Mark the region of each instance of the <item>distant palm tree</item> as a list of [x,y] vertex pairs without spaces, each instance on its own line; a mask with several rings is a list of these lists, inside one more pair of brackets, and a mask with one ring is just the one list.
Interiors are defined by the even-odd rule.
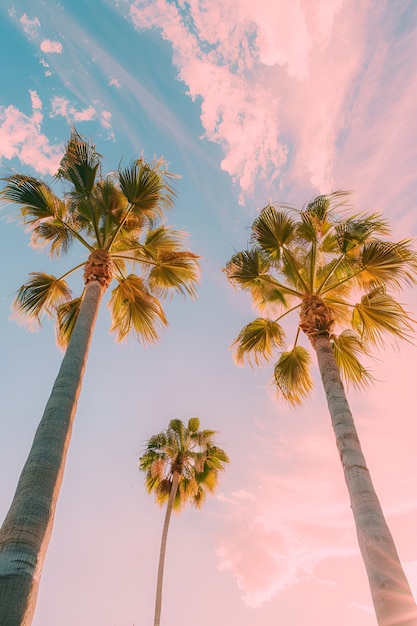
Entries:
[[[346,397],[341,377],[359,387],[364,386],[373,379],[360,360],[361,356],[368,354],[372,344],[384,343],[386,335],[407,340],[414,324],[408,314],[387,289],[417,282],[417,258],[409,239],[396,243],[378,237],[390,235],[387,224],[377,213],[349,215],[346,211],[347,192],[338,192],[317,197],[300,211],[284,204],[266,206],[252,224],[251,249],[234,254],[224,269],[228,279],[235,286],[248,291],[259,310],[267,310],[267,316],[260,316],[245,326],[233,344],[236,361],[241,365],[245,358],[253,365],[271,359],[278,350],[280,354],[274,368],[274,380],[278,394],[292,405],[298,405],[306,399],[313,386],[310,370],[310,355],[306,348],[300,345],[300,331],[304,332],[316,354],[351,502],[360,547],[367,572],[379,626],[417,625],[417,609],[371,480]],[[294,341],[288,348],[281,322],[288,314],[298,311],[300,318]],[[360,296],[359,304],[351,300]]]
[[217,485],[219,471],[224,470],[224,465],[230,461],[227,454],[212,441],[216,431],[210,430],[200,430],[200,420],[196,417],[189,420],[187,426],[179,419],[171,420],[167,429],[149,439],[144,453],[140,458],[139,464],[140,470],[146,473],[146,486],[149,493],[154,492],[157,503],[167,505],[162,534],[158,569],[154,621],[154,626],[159,626],[161,615],[163,575],[168,531],[172,510],[180,511],[188,501],[198,508],[202,507],[207,492],[213,493]]
[[[16,311],[38,321],[44,313],[57,319],[57,342],[66,352],[27,460],[22,472],[12,504],[0,531],[0,625],[5,626],[29,625],[32,621],[43,563],[50,536],[78,399],[95,321],[103,295],[113,280],[117,281],[109,302],[112,318],[112,329],[120,342],[132,331],[143,344],[157,341],[159,331],[168,323],[160,301],[172,291],[193,296],[199,273],[197,256],[183,247],[183,233],[164,226],[163,217],[174,201],[173,177],[161,160],[150,164],[141,159],[103,177],[101,171],[101,158],[92,143],[84,140],[74,129],[55,178],[68,188],[63,197],[58,197],[47,183],[23,174],[13,174],[3,179],[6,184],[0,195],[4,200],[19,204],[21,220],[32,232],[32,244],[49,246],[51,257],[65,254],[73,243],[83,244],[87,251],[87,258],[59,278],[43,273],[32,273],[27,283],[21,287],[14,303]],[[65,277],[84,266],[84,289],[79,297],[73,298]]]

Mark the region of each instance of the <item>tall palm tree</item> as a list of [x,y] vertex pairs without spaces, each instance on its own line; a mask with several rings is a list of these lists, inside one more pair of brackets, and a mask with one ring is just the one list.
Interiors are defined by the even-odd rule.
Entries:
[[[120,342],[132,331],[143,344],[155,342],[167,321],[161,301],[172,292],[194,296],[199,273],[197,256],[183,247],[183,233],[163,225],[164,214],[173,204],[175,194],[172,175],[161,160],[148,164],[143,158],[103,177],[101,170],[101,157],[91,142],[85,140],[73,129],[56,177],[66,190],[61,199],[45,182],[23,174],[13,174],[3,179],[6,184],[0,195],[4,200],[19,204],[21,221],[32,231],[32,244],[48,246],[52,257],[65,254],[73,243],[81,244],[87,250],[87,258],[58,278],[45,273],[34,272],[18,292],[14,305],[17,312],[39,321],[44,313],[56,319],[57,342],[66,351],[27,460],[20,477],[14,498],[0,531],[0,625],[5,626],[29,625],[32,621],[43,563],[50,536],[78,399],[95,321],[102,297],[112,281],[116,281],[109,303],[112,319],[112,330]],[[84,287],[80,297],[73,298],[66,277],[83,266],[84,270]]]
[[[298,405],[307,398],[314,384],[310,371],[311,358],[308,351],[300,342],[304,333],[315,351],[352,507],[360,549],[364,560],[379,626],[417,625],[417,609],[371,480],[346,397],[342,379],[360,387],[366,386],[373,378],[361,361],[369,352],[373,344],[383,344],[387,336],[406,340],[412,331],[413,323],[408,314],[389,291],[417,281],[417,258],[409,239],[398,242],[388,241],[389,227],[379,214],[350,214],[347,206],[348,192],[338,191],[317,197],[300,211],[284,204],[266,206],[253,223],[249,248],[233,255],[224,270],[231,284],[249,292],[260,315],[244,327],[232,345],[236,361],[241,365],[246,358],[251,365],[267,361],[279,354],[274,367],[274,380],[278,394],[292,405]],[[299,322],[295,329],[295,339],[288,347],[282,323],[293,312],[299,312]]]
[[168,532],[172,511],[180,511],[188,501],[197,508],[202,507],[207,492],[213,493],[217,487],[219,473],[229,461],[227,454],[212,441],[216,431],[210,430],[200,430],[200,420],[195,417],[189,420],[187,426],[179,419],[171,420],[167,429],[150,438],[147,443],[146,450],[139,460],[139,469],[146,473],[146,486],[149,493],[154,492],[157,504],[167,503],[161,541],[157,580],[154,620],[154,626],[159,626],[161,617],[163,575]]

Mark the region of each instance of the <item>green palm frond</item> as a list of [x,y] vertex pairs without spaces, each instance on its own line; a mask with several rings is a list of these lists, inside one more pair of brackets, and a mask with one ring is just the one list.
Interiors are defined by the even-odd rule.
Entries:
[[147,163],[142,159],[138,159],[125,168],[119,170],[119,180],[121,189],[131,206],[133,215],[146,216],[151,223],[162,216],[165,210],[170,208],[173,205],[176,195],[172,182],[177,176],[173,174],[166,169],[166,165],[162,160],[156,161],[151,165]]
[[109,304],[112,316],[112,324],[111,331],[116,332],[118,341],[123,341],[132,330],[138,339],[142,344],[153,343],[158,340],[160,330],[168,325],[167,320],[158,299],[151,295],[147,289],[142,279],[132,273],[124,279],[119,281],[119,285],[113,290]]
[[0,179],[6,182],[6,186],[0,191],[0,197],[11,202],[21,205],[20,213],[23,223],[29,226],[37,225],[41,219],[55,217],[61,217],[64,210],[64,203],[55,195],[50,187],[45,183],[35,178],[19,174],[14,174],[10,176]]
[[278,210],[270,204],[261,211],[258,218],[253,222],[252,231],[251,242],[255,242],[268,254],[270,259],[275,261],[280,259],[282,246],[290,244],[295,235],[295,222],[286,211]]
[[387,221],[382,218],[380,213],[374,213],[369,215],[358,215],[340,222],[335,228],[335,238],[338,244],[340,250],[343,254],[347,254],[358,246],[368,241],[370,237],[376,234],[386,236],[390,234],[390,230]]
[[409,340],[415,328],[415,323],[404,309],[391,295],[387,293],[383,287],[375,289],[361,298],[361,302],[354,307],[352,317],[352,326],[359,334],[363,340],[375,344],[384,345],[384,339],[386,335],[390,335],[394,338],[397,338]]
[[29,317],[35,319],[40,323],[40,318],[43,313],[52,316],[58,306],[71,300],[71,292],[65,280],[56,278],[56,277],[45,273],[35,272],[29,274],[30,278],[25,284],[21,286],[13,303],[13,308],[17,314]]
[[270,264],[264,253],[257,249],[251,249],[234,254],[223,270],[225,272],[228,279],[234,286],[238,286],[243,289],[251,289],[259,286],[263,284],[263,280],[270,268]]
[[199,279],[199,273],[198,256],[188,251],[160,253],[156,262],[149,273],[148,280],[149,285],[153,293],[159,297],[164,298],[174,290],[183,296],[187,293],[192,297],[196,297],[196,284]]
[[417,254],[411,247],[412,239],[406,239],[399,242],[392,242],[376,240],[365,244],[362,249],[361,262],[364,269],[363,280],[379,285],[390,285],[399,290],[403,284],[413,284],[417,282],[416,276],[417,272]]
[[238,336],[232,345],[234,352],[234,358],[237,364],[243,365],[245,358],[251,366],[253,361],[257,366],[270,359],[276,349],[282,347],[285,339],[285,334],[281,326],[276,322],[263,318],[257,318],[242,328]]
[[301,404],[311,391],[313,387],[313,381],[310,374],[310,368],[311,358],[309,353],[303,346],[295,346],[291,351],[283,352],[280,357],[274,368],[274,380],[279,396],[282,396],[292,407]]
[[368,351],[364,346],[359,335],[352,330],[346,329],[339,336],[331,335],[331,341],[337,365],[343,380],[348,383],[352,383],[357,388],[365,388],[374,380],[370,372],[360,363],[359,356],[368,356]]
[[44,220],[34,227],[32,237],[32,244],[35,248],[49,243],[50,247],[50,256],[52,257],[67,253],[74,240],[73,234],[63,222],[56,220],[48,221]]
[[70,139],[66,146],[66,150],[55,177],[58,179],[65,180],[71,183],[73,187],[73,192],[78,195],[87,195],[92,192],[100,166],[100,161],[101,155],[96,152],[95,145],[89,141],[87,141],[73,128]]
[[164,253],[168,254],[177,252],[183,250],[184,241],[187,236],[186,232],[163,226],[156,228],[147,232],[143,245],[143,251],[150,257],[156,259],[159,254]]
[[81,304],[82,298],[76,298],[68,302],[66,302],[56,308],[57,320],[57,326],[56,330],[57,344],[63,349],[65,349],[68,343],[78,316]]

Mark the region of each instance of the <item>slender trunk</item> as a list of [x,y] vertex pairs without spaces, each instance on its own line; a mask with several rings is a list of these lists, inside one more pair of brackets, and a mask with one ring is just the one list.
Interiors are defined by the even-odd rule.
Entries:
[[29,626],[32,622],[43,564],[51,533],[57,501],[62,481],[73,421],[80,392],[94,325],[104,289],[98,280],[87,282],[83,300],[75,326],[41,421],[37,429],[29,455],[21,474],[13,501],[0,531],[0,626]]
[[174,500],[177,492],[179,479],[179,474],[174,471],[171,489],[168,501],[165,515],[161,541],[157,578],[157,583],[155,605],[154,622],[154,626],[160,626],[161,611],[162,603],[162,594],[163,578],[165,559],[168,532],[171,515],[172,513]]
[[412,595],[409,585],[401,565],[394,542],[375,492],[362,450],[329,339],[327,335],[319,333],[316,337],[310,335],[311,342],[317,354],[318,363],[342,465],[349,494],[356,527],[359,545],[367,572],[372,597],[379,626],[417,626],[417,606]]

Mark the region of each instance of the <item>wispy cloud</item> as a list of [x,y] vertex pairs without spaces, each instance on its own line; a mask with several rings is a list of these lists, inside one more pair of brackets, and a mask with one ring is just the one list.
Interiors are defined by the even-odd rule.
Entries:
[[31,38],[36,38],[38,34],[38,30],[40,27],[40,22],[37,17],[29,18],[25,12],[19,20],[22,26],[25,33]]

